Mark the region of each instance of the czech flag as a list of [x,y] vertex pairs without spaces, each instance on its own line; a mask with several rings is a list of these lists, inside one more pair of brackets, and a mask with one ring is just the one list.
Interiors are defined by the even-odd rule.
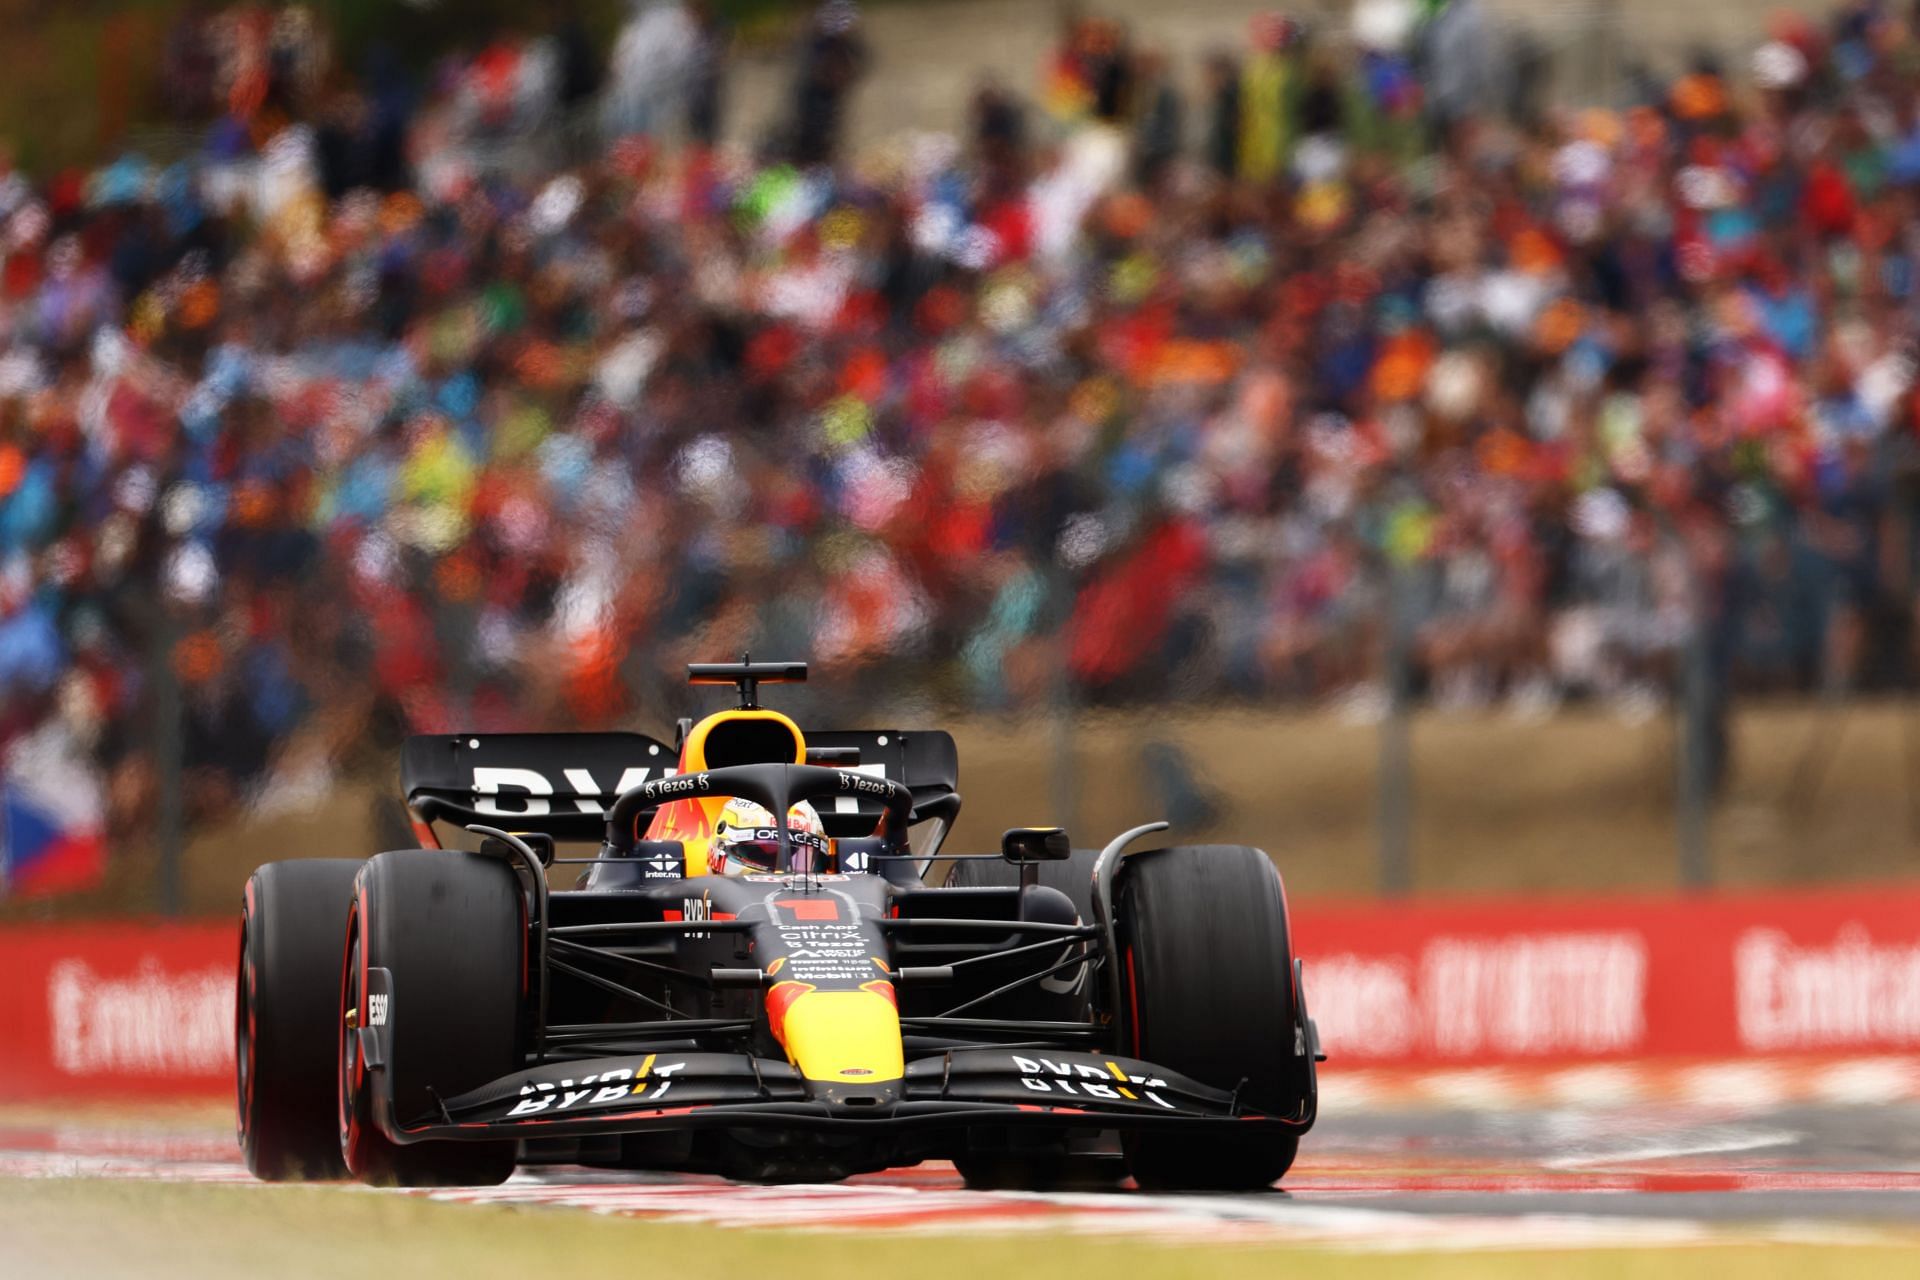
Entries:
[[0,896],[42,896],[98,886],[106,867],[103,794],[97,773],[62,724],[52,720],[16,742],[6,754],[0,785]]

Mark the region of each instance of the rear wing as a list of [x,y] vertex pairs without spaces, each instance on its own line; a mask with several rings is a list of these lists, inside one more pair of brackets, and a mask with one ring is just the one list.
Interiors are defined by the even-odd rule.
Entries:
[[[442,821],[462,827],[477,823],[545,834],[559,841],[598,841],[605,832],[605,813],[624,790],[677,771],[678,750],[645,734],[624,732],[415,735],[404,741],[401,758],[401,787],[412,822],[423,844],[437,845],[431,824]],[[809,754],[826,763],[892,779],[910,787],[915,803],[913,821],[940,821],[941,827],[931,843],[936,849],[959,811],[957,750],[950,734],[940,730],[840,730],[808,734]],[[820,815],[831,836],[870,835],[882,812],[875,800],[840,797],[834,810]]]
[[[953,825],[960,808],[957,748],[950,734],[943,730],[836,730],[807,734],[810,758],[817,753],[824,757],[851,749],[859,754],[855,769],[901,782],[911,790],[915,804],[910,822],[938,821],[941,825],[928,846],[935,850]],[[874,798],[836,797],[834,811],[820,813],[828,834],[837,837],[870,835],[882,815],[882,806]],[[838,763],[823,757],[822,763]]]
[[463,827],[476,823],[498,826],[506,818],[514,830],[543,833],[561,841],[596,841],[604,834],[605,812],[622,790],[675,771],[678,751],[664,743],[636,732],[415,735],[404,741],[401,758],[401,788],[416,830],[428,844],[432,822],[443,821]]

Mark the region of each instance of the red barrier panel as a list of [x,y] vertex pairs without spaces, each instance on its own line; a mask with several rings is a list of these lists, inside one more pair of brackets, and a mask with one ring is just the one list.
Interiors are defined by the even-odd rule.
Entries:
[[168,1097],[232,1096],[233,986],[238,947],[236,925],[224,922],[187,925],[92,924],[73,926],[32,926],[0,930],[0,1091],[7,1100],[84,1095]]
[[[1511,899],[1443,904],[1294,904],[1295,945],[1306,964],[1306,989],[1333,1065],[1401,1065],[1914,1051],[1920,1044],[1920,886],[1901,885],[1862,890],[1707,897],[1568,901]],[[26,927],[0,933],[0,1098],[125,1095],[224,1097],[232,1090],[232,985],[237,937],[231,923],[170,926],[101,925]]]
[[1343,1062],[1389,1064],[1741,1055],[1754,1053],[1899,1051],[1920,1046],[1920,886],[1703,897],[1567,901],[1510,899],[1453,905],[1300,905],[1294,912],[1295,945],[1306,964],[1306,992],[1328,1052]]

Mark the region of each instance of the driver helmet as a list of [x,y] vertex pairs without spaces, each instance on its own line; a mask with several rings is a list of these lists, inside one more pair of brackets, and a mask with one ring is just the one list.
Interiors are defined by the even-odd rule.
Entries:
[[[736,797],[729,800],[718,818],[708,852],[708,872],[732,876],[778,871],[779,838],[773,813],[756,802]],[[829,845],[822,822],[812,805],[804,801],[795,804],[788,813],[789,840],[796,853],[794,870],[809,864],[816,870],[828,865]]]

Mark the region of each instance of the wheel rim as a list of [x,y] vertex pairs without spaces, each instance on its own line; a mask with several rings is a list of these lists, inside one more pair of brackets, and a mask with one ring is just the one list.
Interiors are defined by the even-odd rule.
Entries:
[[349,1011],[358,1012],[361,1000],[360,966],[361,946],[357,904],[350,911],[341,1000],[338,1014],[340,1027],[339,1076],[339,1125],[343,1154],[351,1155],[356,1125],[356,1070],[359,1064],[357,1038],[347,1025]]
[[237,1126],[241,1142],[245,1142],[250,1128],[254,1067],[252,1047],[254,1042],[256,1021],[256,995],[251,950],[251,930],[243,922],[235,1011],[235,1041],[237,1108]]

